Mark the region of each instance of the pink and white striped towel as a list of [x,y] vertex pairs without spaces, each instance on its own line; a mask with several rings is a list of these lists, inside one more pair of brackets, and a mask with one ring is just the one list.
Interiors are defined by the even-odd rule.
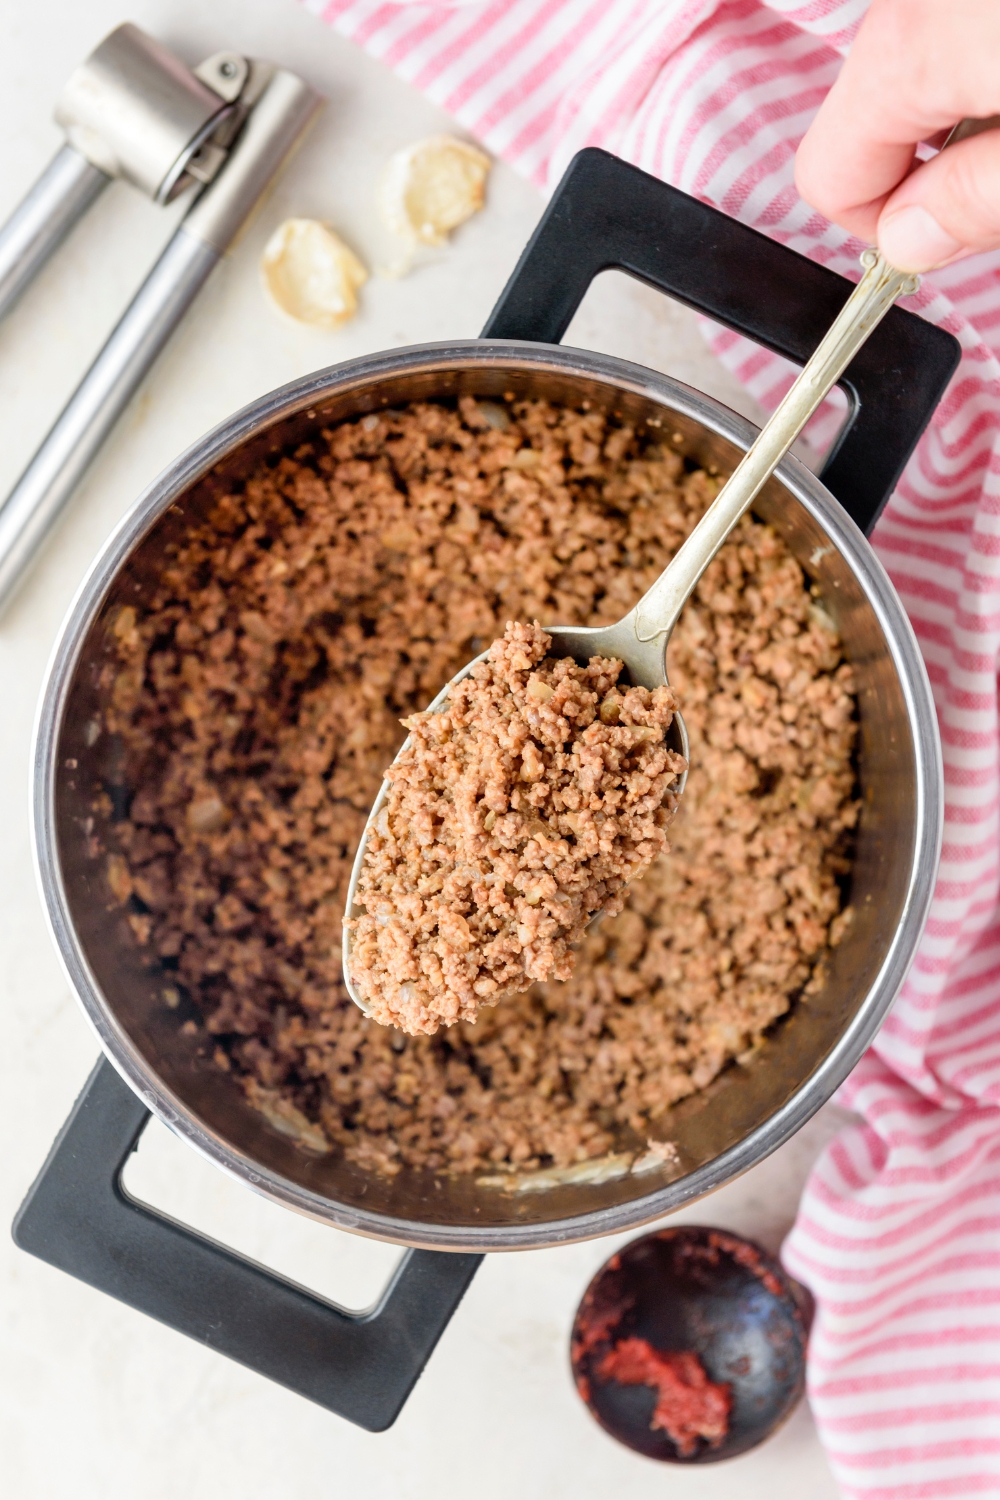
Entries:
[[[878,1039],[839,1095],[866,1122],[843,1132],[815,1168],[783,1255],[791,1272],[812,1288],[819,1306],[809,1353],[809,1396],[843,1495],[868,1500],[912,1500],[1000,1493],[1000,960],[997,679],[1000,605],[1000,255],[988,255],[933,273],[907,305],[956,334],[964,348],[961,368],[877,527],[873,541],[910,613],[933,684],[943,737],[947,801],[944,853],[932,914],[910,977]],[[855,275],[860,245],[806,206],[793,188],[793,157],[797,144],[834,78],[865,10],[866,0],[432,0],[416,4],[361,0],[305,0],[312,9],[446,109],[486,146],[546,190],[553,187],[578,148],[598,144],[844,274]],[[790,382],[789,366],[734,335],[715,329],[712,347],[764,406],[773,407]]]

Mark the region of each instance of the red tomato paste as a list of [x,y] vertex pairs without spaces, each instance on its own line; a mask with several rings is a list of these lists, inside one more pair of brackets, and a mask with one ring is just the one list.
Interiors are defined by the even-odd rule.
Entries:
[[681,1457],[690,1457],[695,1451],[700,1436],[716,1447],[727,1434],[731,1402],[731,1385],[711,1382],[695,1351],[659,1352],[643,1338],[630,1337],[621,1340],[602,1359],[597,1370],[598,1377],[625,1385],[647,1385],[657,1390],[657,1399],[650,1427],[665,1431],[674,1442]]

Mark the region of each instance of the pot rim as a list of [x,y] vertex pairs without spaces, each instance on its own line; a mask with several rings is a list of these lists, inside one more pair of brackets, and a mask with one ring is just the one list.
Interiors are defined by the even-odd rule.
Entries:
[[207,1159],[265,1197],[336,1227],[400,1245],[455,1251],[515,1250],[570,1243],[638,1227],[694,1201],[754,1166],[791,1137],[839,1087],[871,1042],[910,969],[933,895],[943,829],[943,771],[934,700],[915,635],[892,583],[862,532],[818,479],[795,457],[784,458],[775,473],[848,561],[878,620],[902,688],[915,747],[916,837],[903,915],[885,958],[861,1005],[828,1055],[790,1098],[749,1135],[686,1176],[623,1204],[544,1223],[485,1226],[429,1224],[345,1207],[264,1167],[206,1126],[159,1077],[108,1006],[75,930],[59,863],[55,816],[56,756],[65,707],[83,642],[127,557],[166,510],[218,463],[265,428],[346,391],[403,374],[446,372],[479,366],[577,375],[652,399],[745,450],[757,434],[754,425],[715,400],[670,377],[625,360],[565,346],[510,340],[459,340],[409,346],[334,365],[295,380],[253,401],[191,445],[158,476],[126,513],[84,578],[67,612],[47,668],[37,715],[30,765],[33,857],[46,918],[67,979],[105,1054],[151,1112]]

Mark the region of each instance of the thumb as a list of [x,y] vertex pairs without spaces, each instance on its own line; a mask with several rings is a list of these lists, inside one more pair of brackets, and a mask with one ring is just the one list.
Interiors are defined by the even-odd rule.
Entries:
[[1000,129],[990,129],[953,145],[913,171],[886,202],[878,218],[877,244],[890,264],[904,271],[923,272],[971,254],[1000,247]]

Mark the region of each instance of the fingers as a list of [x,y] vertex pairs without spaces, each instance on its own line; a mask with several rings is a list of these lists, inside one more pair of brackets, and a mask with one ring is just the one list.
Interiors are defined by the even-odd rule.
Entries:
[[992,130],[958,143],[920,167],[889,197],[879,216],[876,241],[888,261],[900,269],[921,272],[970,254],[1000,247],[1000,130]]
[[875,242],[879,216],[892,191],[907,176],[914,158],[914,147],[861,139],[852,141],[849,149],[842,148],[843,134],[835,111],[825,115],[822,109],[797,150],[795,174],[797,190],[804,200],[828,219],[869,244]]
[[[919,167],[909,179],[918,143],[945,132],[965,116],[983,117],[1000,111],[1000,6],[992,0],[874,0],[840,74],[800,146],[796,163],[796,182],[803,198],[827,217],[868,242],[875,242],[883,216],[892,208],[924,206],[921,198],[893,201],[901,183],[914,184],[935,162]],[[896,224],[899,244],[924,259],[936,231],[930,226],[913,216]],[[944,259],[972,248],[972,227],[967,235],[953,212],[947,223],[937,220],[950,239],[939,238],[935,247]],[[970,172],[979,183],[986,170],[982,148]],[[943,162],[974,145],[972,140],[950,149]],[[977,197],[977,188],[970,182],[966,196]],[[959,249],[949,253],[947,246],[958,242]]]

